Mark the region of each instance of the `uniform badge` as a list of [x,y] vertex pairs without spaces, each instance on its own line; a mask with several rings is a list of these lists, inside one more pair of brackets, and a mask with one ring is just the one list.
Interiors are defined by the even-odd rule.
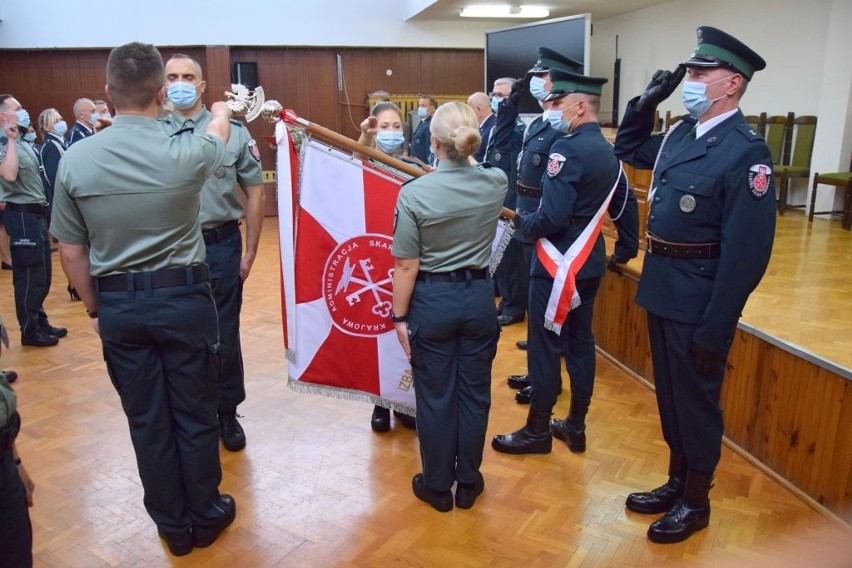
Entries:
[[500,161],[502,156],[500,152],[496,152],[494,155],[494,159],[497,161]]
[[260,154],[259,149],[255,140],[253,139],[250,139],[247,144],[251,155],[256,161],[260,162],[261,158]]
[[214,175],[217,179],[221,179],[225,177],[226,171],[224,166],[221,166],[215,170]]
[[764,164],[755,164],[749,168],[749,174],[748,181],[750,192],[754,198],[759,200],[766,197],[770,183],[770,178],[772,171],[770,167]]
[[694,210],[696,206],[696,202],[695,198],[691,195],[687,194],[687,195],[682,196],[679,202],[679,206],[681,210],[686,213],[690,213]]
[[554,178],[559,174],[565,163],[566,159],[564,156],[558,153],[551,153],[549,161],[547,167],[547,173],[550,178]]
[[537,167],[540,166],[541,162],[541,156],[538,154],[534,154],[532,158],[532,162],[533,166]]

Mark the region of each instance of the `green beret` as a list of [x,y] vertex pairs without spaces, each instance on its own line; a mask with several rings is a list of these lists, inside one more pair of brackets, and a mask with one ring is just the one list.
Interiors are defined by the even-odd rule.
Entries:
[[755,71],[763,70],[767,65],[763,58],[740,41],[727,33],[709,26],[702,26],[697,29],[697,36],[698,44],[691,56],[683,64],[688,67],[692,66],[703,67],[724,66],[737,71],[750,81]]

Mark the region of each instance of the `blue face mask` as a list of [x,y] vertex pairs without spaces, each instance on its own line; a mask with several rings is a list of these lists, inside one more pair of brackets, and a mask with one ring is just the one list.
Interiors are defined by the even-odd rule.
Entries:
[[94,125],[97,121],[100,116],[100,114],[96,112],[92,112],[90,115],[89,120],[92,125]]
[[21,109],[16,112],[17,118],[17,124],[25,128],[27,128],[31,125],[31,121],[29,113],[25,109]]
[[179,81],[169,85],[167,91],[167,98],[172,101],[176,109],[183,110],[191,109],[198,99],[195,86],[185,82]]
[[495,113],[498,112],[499,107],[501,103],[504,99],[504,97],[494,96],[490,99],[491,108]]
[[551,126],[551,127],[560,132],[565,133],[569,132],[572,123],[576,115],[566,122],[562,118],[565,112],[580,103],[578,102],[563,110],[553,109],[547,111],[547,119]]
[[548,92],[545,87],[546,85],[546,80],[542,77],[537,76],[533,76],[530,80],[529,89],[531,95],[536,99],[540,101],[544,100],[548,94]]
[[424,107],[419,106],[417,109],[417,113],[418,117],[422,118],[426,117],[427,113],[427,109]]
[[682,102],[687,111],[693,116],[700,117],[709,110],[713,103],[725,97],[725,94],[715,99],[711,100],[707,97],[706,92],[708,87],[729,78],[728,76],[708,84],[697,81],[684,81],[682,89]]
[[393,154],[399,151],[404,139],[404,136],[402,132],[388,131],[378,132],[376,137],[376,141],[379,148],[384,152],[389,154]]
[[62,137],[67,131],[68,127],[66,121],[60,121],[54,125],[52,132],[57,136]]
[[36,139],[36,134],[33,132],[29,132],[25,134],[22,137],[23,140],[29,143],[33,143]]
[[108,112],[103,112],[105,113],[100,113],[100,118],[109,119],[111,119],[112,118],[110,113]]

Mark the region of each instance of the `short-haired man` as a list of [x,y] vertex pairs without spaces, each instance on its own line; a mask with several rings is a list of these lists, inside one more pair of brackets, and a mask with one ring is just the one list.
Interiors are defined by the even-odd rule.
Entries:
[[47,230],[46,217],[48,206],[39,168],[39,161],[31,146],[23,140],[22,135],[31,121],[28,113],[13,95],[0,94],[0,202],[5,202],[4,225],[10,241],[16,314],[20,328],[22,345],[44,347],[57,345],[59,338],[67,335],[67,329],[51,326],[43,306],[49,292],[52,275],[51,253]]
[[490,100],[487,94],[483,92],[476,92],[469,97],[467,103],[473,110],[477,118],[482,141],[480,147],[474,155],[474,159],[478,162],[483,162],[486,156],[496,122],[495,116],[491,108]]
[[417,127],[412,135],[411,143],[408,150],[407,155],[422,166],[430,166],[433,157],[430,149],[431,143],[431,134],[429,129],[432,117],[438,105],[436,100],[430,96],[421,96],[418,101],[417,113],[420,120]]
[[149,44],[133,43],[114,48],[108,57],[106,93],[117,109],[113,125],[85,144],[70,146],[61,163],[55,188],[56,200],[51,230],[58,240],[67,271],[101,337],[107,369],[127,416],[148,512],[174,555],[188,554],[195,547],[208,547],[235,518],[235,500],[218,492],[221,475],[216,411],[220,362],[218,324],[210,286],[199,216],[202,182],[221,166],[230,129],[229,114],[225,103],[217,102],[210,108],[213,116],[204,134],[195,135],[189,131],[169,135],[156,119],[166,92],[163,63],[158,50]]
[[69,146],[78,141],[93,135],[95,132],[94,128],[99,116],[94,103],[91,99],[84,97],[76,100],[73,106],[73,111],[75,119],[74,125],[68,130],[66,138]]
[[[225,162],[203,183],[200,219],[206,250],[206,263],[210,269],[211,284],[218,315],[223,368],[219,386],[219,409],[220,436],[226,449],[233,451],[241,450],[246,444],[245,434],[236,417],[237,406],[245,399],[245,382],[239,330],[243,283],[248,277],[256,255],[264,214],[264,196],[260,158],[258,146],[241,122],[232,120],[231,134],[226,146]],[[168,95],[175,108],[175,112],[162,120],[171,132],[189,129],[196,133],[203,133],[212,116],[202,103],[201,96],[206,86],[200,65],[188,55],[177,54],[169,59],[165,67]],[[243,212],[238,186],[246,196],[246,248],[242,254],[242,238],[239,226]]]
[[[723,419],[719,404],[727,357],[741,310],[767,268],[774,238],[775,222],[775,194],[771,154],[762,136],[749,125],[737,106],[752,76],[767,65],[760,56],[737,39],[707,25],[697,29],[698,44],[690,57],[673,72],[656,71],[644,94],[631,100],[616,138],[615,153],[637,168],[654,168],[649,203],[646,249],[636,302],[646,309],[656,394],[664,438],[670,450],[668,483],[651,491],[629,494],[626,507],[642,514],[666,514],[649,527],[648,539],[663,543],[679,542],[709,525],[711,481],[721,454]],[[687,80],[682,87],[682,102],[690,115],[664,135],[651,135],[657,106],[674,91],[686,74]]]

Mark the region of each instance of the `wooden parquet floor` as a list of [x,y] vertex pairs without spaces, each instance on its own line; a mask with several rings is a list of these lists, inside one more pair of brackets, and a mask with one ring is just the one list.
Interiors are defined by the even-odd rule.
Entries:
[[[243,338],[248,398],[240,408],[249,446],[240,453],[221,452],[224,474],[221,490],[236,496],[238,518],[213,546],[176,559],[168,554],[145,510],[126,422],[103,365],[99,343],[80,304],[68,301],[57,259],[54,286],[46,305],[53,324],[69,327],[69,336],[52,348],[21,347],[17,333],[0,366],[20,372],[17,388],[24,423],[18,447],[37,486],[32,514],[36,567],[226,566],[243,567],[408,566],[441,567],[519,566],[574,567],[667,566],[850,566],[852,533],[820,514],[726,447],[711,496],[713,511],[710,527],[680,545],[656,545],[646,541],[645,530],[654,517],[626,512],[623,501],[629,491],[652,488],[665,480],[667,458],[652,392],[600,357],[595,397],[588,421],[589,450],[579,457],[557,442],[550,456],[506,456],[486,447],[483,468],[487,488],[473,509],[440,514],[411,495],[411,477],[420,470],[416,435],[398,425],[382,436],[370,431],[370,405],[296,393],[287,388],[281,335],[276,219],[268,218],[264,230],[260,256],[246,286],[243,316]],[[503,378],[525,369],[525,356],[513,344],[526,334],[523,324],[505,328],[494,368],[493,397],[489,436],[521,427],[527,408],[516,404]],[[15,330],[10,271],[0,273],[0,311]],[[560,398],[557,414],[567,412],[567,395]]]

